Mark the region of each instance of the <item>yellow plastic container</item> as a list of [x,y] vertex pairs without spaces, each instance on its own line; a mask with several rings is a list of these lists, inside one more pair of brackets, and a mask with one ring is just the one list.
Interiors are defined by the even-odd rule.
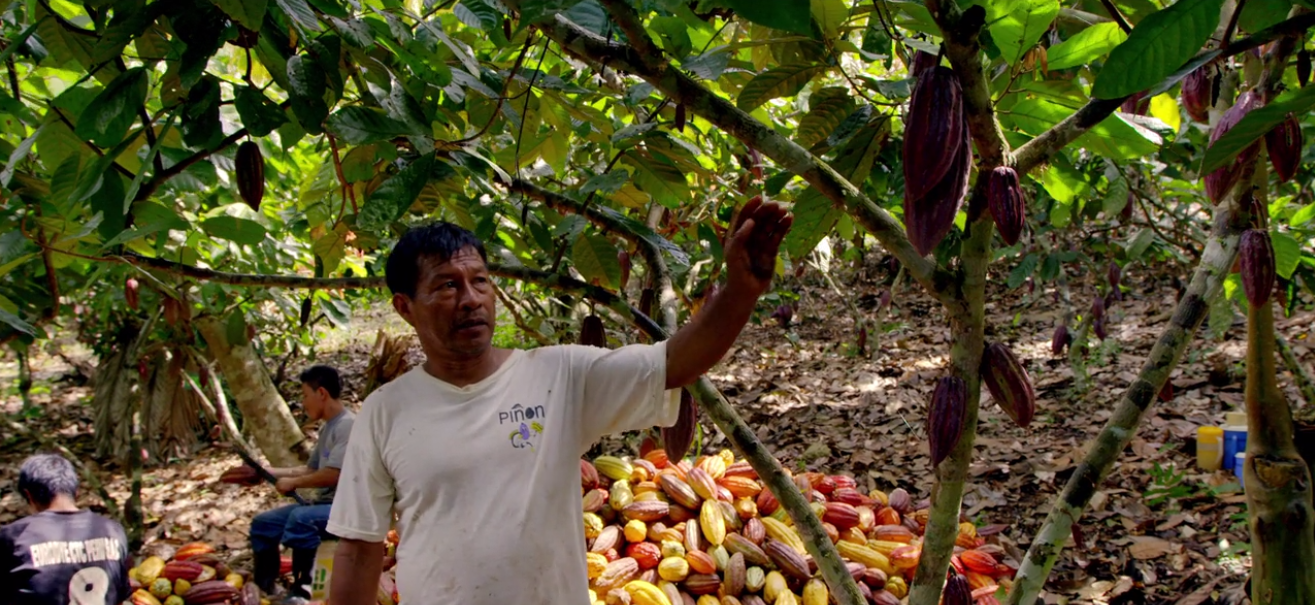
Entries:
[[1222,466],[1224,451],[1223,437],[1224,433],[1223,428],[1212,426],[1198,427],[1197,436],[1197,466],[1204,470],[1212,471],[1219,470]]

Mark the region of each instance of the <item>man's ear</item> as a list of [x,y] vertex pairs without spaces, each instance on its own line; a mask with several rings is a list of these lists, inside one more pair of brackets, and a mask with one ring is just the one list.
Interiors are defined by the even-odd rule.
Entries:
[[392,296],[392,305],[395,310],[406,322],[414,327],[414,323],[412,319],[411,309],[410,305],[411,301],[409,297],[404,294],[397,293]]

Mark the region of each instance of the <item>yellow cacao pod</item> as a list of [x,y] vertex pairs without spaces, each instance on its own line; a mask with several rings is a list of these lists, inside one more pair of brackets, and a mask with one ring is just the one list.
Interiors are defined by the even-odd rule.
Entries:
[[634,543],[644,541],[647,536],[647,529],[646,524],[642,521],[637,519],[628,521],[624,528],[624,535],[627,541]]
[[766,579],[766,574],[762,567],[754,566],[747,568],[746,573],[745,587],[746,591],[753,593],[760,592],[764,587]]
[[897,549],[908,545],[909,544],[894,541],[880,540],[870,540],[866,542],[866,547],[888,557],[892,553]]
[[163,559],[157,556],[151,556],[146,559],[138,566],[137,579],[144,586],[149,586],[153,584],[163,569],[166,563]]
[[720,508],[714,500],[705,500],[702,504],[699,519],[699,523],[704,535],[711,544],[719,545],[724,541],[726,534],[726,523]]
[[724,459],[719,456],[708,456],[703,459],[698,466],[714,480],[721,479],[724,475],[729,464]]
[[604,528],[604,523],[600,516],[594,513],[583,513],[585,537],[589,539],[597,538]]
[[626,592],[630,595],[633,605],[672,605],[666,595],[655,584],[640,580],[634,580],[627,583],[624,588]]
[[138,589],[130,596],[130,602],[133,605],[161,605],[159,600],[147,590],[142,589]]
[[790,547],[802,555],[807,553],[807,552],[802,540],[795,530],[784,523],[772,517],[763,517],[762,521],[768,537],[783,543]]
[[179,578],[174,583],[173,593],[177,595],[184,595],[191,588],[192,584],[187,580]]
[[588,578],[592,580],[600,576],[606,568],[608,563],[607,559],[603,554],[590,552],[586,554]]
[[827,605],[829,597],[829,592],[825,583],[820,578],[812,578],[804,587],[802,594],[802,605]]
[[774,605],[798,605],[798,600],[792,592],[787,591],[780,594],[774,602]]
[[715,596],[709,594],[700,596],[696,602],[696,605],[720,605],[720,600]]
[[663,540],[660,544],[660,549],[663,557],[679,557],[683,559],[686,553],[684,546],[680,542],[672,540]]
[[168,597],[163,603],[163,605],[185,605],[184,599],[180,596],[176,594]]
[[663,559],[659,564],[658,569],[658,573],[661,578],[670,582],[681,582],[688,576],[690,571],[688,563],[683,557],[670,556]]
[[770,603],[775,603],[780,595],[790,593],[787,581],[784,575],[774,569],[766,574],[763,590],[764,599]]
[[906,582],[902,576],[892,576],[889,577],[885,586],[885,590],[889,592],[896,597],[902,599],[908,594],[908,587]]
[[173,587],[171,582],[164,578],[158,578],[149,586],[149,592],[158,599],[163,599],[168,597],[173,591]]
[[243,586],[244,582],[244,578],[240,574],[234,573],[229,573],[224,580],[225,582],[240,590]]
[[866,567],[875,568],[885,572],[888,576],[894,574],[894,570],[886,556],[875,550],[846,541],[840,541],[836,545],[839,554],[846,559],[862,564]]
[[718,456],[721,457],[724,463],[728,468],[735,463],[734,454],[730,449],[724,449],[718,452]]
[[600,456],[594,460],[594,465],[600,474],[606,476],[615,481],[627,480],[633,473],[633,465],[627,460],[612,456]]
[[611,487],[609,500],[609,504],[613,510],[620,511],[624,509],[633,502],[634,498],[633,493],[630,488],[629,480],[616,480]]

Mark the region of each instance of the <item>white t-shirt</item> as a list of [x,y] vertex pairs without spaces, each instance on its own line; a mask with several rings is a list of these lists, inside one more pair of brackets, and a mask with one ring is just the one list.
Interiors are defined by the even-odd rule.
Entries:
[[327,531],[350,540],[383,541],[390,527],[394,505],[398,514],[397,586],[402,601],[416,605],[459,603],[463,605],[588,605],[579,458],[603,435],[676,423],[680,390],[665,390],[665,341],[652,345],[631,345],[614,350],[578,345],[561,345],[514,352],[493,375],[463,389],[434,378],[418,366],[367,397],[354,424]]

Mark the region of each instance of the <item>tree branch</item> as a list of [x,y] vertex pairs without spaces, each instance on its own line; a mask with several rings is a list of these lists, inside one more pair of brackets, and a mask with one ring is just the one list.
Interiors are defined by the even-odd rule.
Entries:
[[665,60],[661,50],[657,47],[644,29],[640,17],[626,0],[601,0],[612,19],[626,37],[631,46],[646,63],[650,67],[656,66]]
[[[150,180],[143,184],[134,198],[134,201],[141,201],[147,199],[157,191],[159,187],[172,178],[198,162],[208,158],[212,155],[229,147],[247,135],[247,129],[244,127],[225,138],[212,149],[201,150],[152,176]],[[285,103],[279,106],[283,108],[289,103]]]
[[1101,0],[1104,7],[1111,17],[1125,33],[1131,33],[1132,29],[1131,27],[1111,0]]
[[956,309],[958,304],[953,292],[953,278],[949,272],[939,269],[933,261],[918,255],[899,223],[829,165],[772,128],[760,122],[666,62],[652,68],[630,47],[610,43],[559,15],[553,21],[539,25],[541,30],[567,52],[637,75],[671,98],[751,147],[770,157],[783,167],[804,179],[838,205],[842,205],[908,269],[910,275],[943,304]]

